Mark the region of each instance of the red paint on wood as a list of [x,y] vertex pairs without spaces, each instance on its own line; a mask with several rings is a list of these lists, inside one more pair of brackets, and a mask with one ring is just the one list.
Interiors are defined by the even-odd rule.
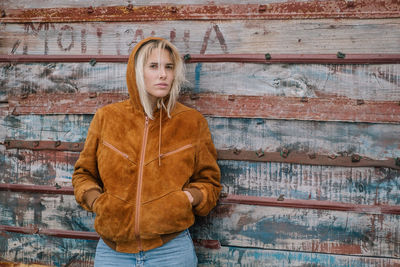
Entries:
[[[274,96],[252,96],[203,94],[183,95],[179,98],[182,103],[195,108],[205,115],[220,117],[243,118],[287,119],[321,121],[340,121],[382,123],[400,123],[400,106],[398,101],[363,101],[361,105],[358,100],[345,98],[305,98]],[[128,99],[128,94],[110,93],[93,94],[89,93],[82,93],[78,94],[32,94],[21,97],[15,96],[9,96],[8,102],[9,106],[9,113],[14,115],[37,114],[41,115],[56,114],[94,114],[96,110],[104,105]]]
[[[393,64],[400,63],[400,54],[346,54],[344,58],[340,58],[335,54],[269,54],[270,58],[266,59],[266,54],[204,54],[207,47],[208,40],[212,27],[206,33],[204,42],[201,50],[201,54],[190,54],[190,57],[184,55],[185,63],[209,63],[228,62],[251,63],[276,63],[299,64]],[[124,55],[37,55],[0,55],[0,62],[24,63],[57,62],[89,62],[93,60],[97,62],[124,63],[128,63],[128,56]],[[222,36],[219,36],[220,44],[225,51],[226,43]],[[218,28],[216,28],[217,36],[221,34]],[[86,44],[81,48],[86,50]]]
[[400,17],[400,11],[397,1],[387,0],[378,1],[368,0],[353,1],[352,5],[347,4],[348,1],[322,1],[314,0],[312,1],[293,1],[274,3],[265,5],[253,4],[198,5],[166,5],[134,6],[130,5],[124,6],[115,6],[80,8],[54,8],[32,9],[6,9],[3,16],[0,18],[0,22],[6,23],[41,22],[76,22],[99,21],[152,21],[175,20],[229,20],[234,19],[243,20],[266,19],[300,19],[323,18],[360,18],[364,19],[375,18],[385,18]]
[[26,234],[35,234],[52,236],[62,238],[82,239],[89,240],[96,240],[100,239],[98,234],[94,232],[82,231],[65,230],[47,229],[42,229],[38,227],[32,226],[34,227],[21,227],[4,225],[0,225],[0,231],[19,233]]
[[71,195],[74,195],[73,187],[69,186],[66,186],[62,187],[57,185],[53,186],[38,185],[34,185],[12,184],[8,184],[0,183],[0,191],[22,192],[32,193],[49,194]]
[[225,198],[221,198],[219,201],[221,203],[230,203],[251,205],[268,206],[273,206],[291,208],[314,209],[329,210],[346,211],[360,213],[385,214],[400,214],[400,206],[380,205],[363,205],[346,203],[334,202],[330,201],[308,200],[293,200],[285,199],[284,196],[277,199],[275,198],[271,198],[251,196],[239,195],[228,194]]

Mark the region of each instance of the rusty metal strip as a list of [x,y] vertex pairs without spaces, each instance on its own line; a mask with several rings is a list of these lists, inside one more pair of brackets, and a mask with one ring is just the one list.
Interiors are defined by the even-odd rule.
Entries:
[[284,196],[280,196],[278,199],[274,198],[261,197],[229,194],[219,200],[219,204],[220,203],[230,204],[228,203],[239,204],[254,205],[280,207],[290,208],[313,209],[331,210],[342,211],[346,211],[360,213],[387,214],[393,214],[400,215],[400,206],[382,205],[365,205],[345,203],[327,201],[311,200],[300,200],[284,199]]
[[74,195],[74,192],[73,187],[69,186],[59,186],[57,183],[55,186],[37,185],[15,184],[0,183],[0,191],[21,192],[31,193],[50,194],[70,195]]
[[[227,62],[276,64],[274,63],[293,64],[395,64],[400,63],[400,54],[344,54],[339,52],[335,54],[249,54],[187,54],[183,56],[186,63],[220,63]],[[93,65],[98,62],[117,63],[128,63],[128,55],[16,55],[0,55],[0,62],[21,63],[37,63],[60,62],[72,63],[77,62],[86,62]]]
[[[96,232],[82,231],[69,230],[49,229],[43,229],[36,226],[28,227],[20,227],[16,226],[0,225],[0,232],[9,232],[25,234],[33,235],[37,234],[38,235],[43,235],[56,237],[61,238],[81,239],[86,240],[99,240],[99,236]],[[221,249],[221,243],[217,240],[194,239],[193,241],[196,246],[202,246],[206,248],[213,249]]]
[[[222,194],[219,203],[223,203],[228,204],[228,203],[252,205],[259,205],[264,206],[293,208],[312,209],[334,210],[341,211],[346,211],[364,213],[391,214],[400,214],[400,206],[395,206],[383,204],[384,205],[363,205],[330,201],[310,200],[286,199],[282,195],[278,199],[274,198],[229,194]],[[36,185],[6,184],[0,184],[0,191],[7,191],[29,193],[56,194],[69,195],[73,195],[73,187],[65,187],[58,189],[52,186]]]
[[218,160],[250,161],[257,162],[277,162],[298,164],[311,165],[330,166],[353,167],[382,167],[396,169],[400,170],[400,158],[391,158],[383,160],[376,160],[360,156],[356,154],[350,155],[320,155],[313,153],[299,152],[291,151],[283,149],[283,151],[277,152],[250,151],[243,151],[235,149],[230,150],[218,150]]
[[19,233],[32,235],[34,234],[52,236],[62,238],[82,239],[87,240],[97,240],[99,239],[99,235],[95,232],[83,231],[63,230],[49,229],[44,229],[37,227],[23,227],[3,225],[0,225],[0,231]]
[[[325,121],[364,122],[373,123],[400,123],[400,103],[396,101],[368,101],[344,98],[307,98],[276,96],[255,96],[233,95],[201,94],[190,95],[186,94],[180,96],[180,102],[196,109],[205,115],[217,117],[238,118],[290,119],[300,120]],[[129,99],[128,93],[77,93],[75,94],[35,94],[15,96],[9,96],[8,100],[9,114],[20,115],[35,114],[39,115],[60,114],[94,114],[97,109],[107,104]]]
[[1,11],[1,15],[0,22],[9,23],[42,22],[50,23],[67,22],[111,22],[157,21],[174,20],[226,20],[289,19],[342,18],[355,18],[360,19],[383,18],[393,18],[400,17],[400,12],[398,2],[391,0],[383,0],[379,1],[371,0],[347,1],[339,1],[335,0],[325,1],[312,0],[314,1],[291,1],[266,4],[234,4],[214,5],[210,4],[206,5],[158,5],[136,6],[130,4],[126,6],[121,6],[62,8],[22,9],[5,9]]
[[[250,151],[246,150],[230,149],[226,150],[219,149],[217,151],[219,160],[251,161],[254,162],[277,162],[299,164],[309,165],[328,166],[355,167],[382,167],[396,169],[400,169],[400,158],[390,158],[383,160],[376,160],[360,156],[356,154],[348,155],[318,155],[314,153],[299,152],[286,150],[284,148],[282,151],[278,152]],[[84,143],[73,142],[49,141],[35,141],[13,140],[6,140],[4,143],[6,149],[18,149],[41,150],[54,150],[73,151],[78,152],[82,150]]]

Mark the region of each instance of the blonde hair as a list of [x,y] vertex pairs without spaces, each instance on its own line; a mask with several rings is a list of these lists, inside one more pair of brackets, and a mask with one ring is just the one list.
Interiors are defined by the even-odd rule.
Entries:
[[174,79],[172,83],[167,102],[168,102],[166,107],[163,98],[157,100],[157,108],[164,108],[166,111],[169,117],[178,99],[181,86],[186,80],[184,74],[184,67],[182,59],[177,49],[173,44],[168,41],[164,39],[160,40],[152,40],[142,45],[138,51],[135,56],[135,64],[136,82],[140,100],[146,114],[150,119],[154,119],[153,114],[153,108],[148,94],[145,87],[144,76],[144,66],[153,50],[156,49],[166,49],[170,54],[172,60],[174,64]]

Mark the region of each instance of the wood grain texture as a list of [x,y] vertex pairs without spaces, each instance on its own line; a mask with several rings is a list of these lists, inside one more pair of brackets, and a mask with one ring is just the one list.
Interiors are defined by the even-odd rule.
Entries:
[[313,20],[299,20],[203,21],[173,21],[126,23],[78,23],[74,24],[54,23],[2,24],[0,28],[1,39],[0,54],[46,54],[50,55],[65,54],[89,54],[126,55],[141,39],[151,36],[163,37],[172,41],[182,54],[191,53],[197,54],[252,53],[280,53],[284,54],[297,53],[311,54],[330,53],[335,54],[339,51],[346,53],[399,53],[400,23],[398,19],[365,20],[349,19],[338,20],[328,19],[317,19]]
[[[354,65],[286,64],[219,63],[186,64],[186,77],[188,81],[182,91],[186,93],[214,93],[224,95],[265,96],[304,97],[313,98],[329,98],[338,97],[342,98],[384,101],[400,101],[400,68],[398,64]],[[2,81],[3,89],[0,93],[1,100],[6,101],[9,95],[18,96],[45,93],[127,93],[126,82],[126,63],[97,63],[94,67],[87,63],[56,63],[42,63],[18,64],[0,63],[0,77]]]
[[2,258],[11,261],[29,264],[37,264],[61,267],[62,266],[73,266],[92,267],[93,265],[95,250],[98,241],[60,238],[36,235],[30,235],[2,232],[0,236],[0,254]]
[[247,248],[232,246],[223,246],[218,250],[195,246],[199,261],[199,267],[209,267],[207,266],[223,267],[227,266],[232,267],[237,266],[256,267],[263,266],[267,267],[284,266],[294,266],[298,267],[303,266],[318,266],[322,267],[339,266],[374,266],[397,267],[400,263],[400,259],[390,258],[368,257],[330,254],[314,253],[276,250],[272,249],[267,249]]
[[[285,120],[243,119],[234,119],[207,117],[215,145],[219,149],[227,149],[260,150],[274,152],[278,152],[285,148],[291,151],[313,152],[317,154],[330,155],[350,155],[355,154],[374,159],[380,159],[400,157],[400,145],[398,137],[400,133],[400,125],[376,124],[364,123],[324,122],[295,121]],[[83,142],[86,137],[88,127],[93,115],[60,115],[46,116],[25,115],[21,116],[8,116],[1,119],[2,135],[0,139],[3,143],[6,138],[20,140],[48,140],[74,142]]]
[[398,233],[400,229],[398,222],[400,215],[380,215],[358,214],[334,211],[322,211],[285,208],[265,207],[235,204],[219,204],[207,218],[198,218],[193,231],[193,238],[219,240],[222,246],[246,247],[295,251],[319,252],[335,254],[394,257],[398,257],[400,250]]

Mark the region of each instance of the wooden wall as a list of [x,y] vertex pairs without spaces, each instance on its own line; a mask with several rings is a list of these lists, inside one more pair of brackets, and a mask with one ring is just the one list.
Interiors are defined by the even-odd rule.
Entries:
[[137,41],[149,36],[160,36],[172,41],[185,56],[188,82],[183,91],[181,101],[206,115],[217,149],[222,175],[223,193],[217,207],[206,217],[199,217],[191,230],[196,246],[200,266],[400,266],[400,2],[395,0],[323,1],[284,0],[252,1],[151,1],[85,1],[5,0],[0,2],[0,265],[31,264],[54,266],[92,266],[97,239],[93,227],[94,215],[85,211],[76,204],[71,189],[71,176],[94,112],[98,107],[127,98],[125,75],[127,56]]

